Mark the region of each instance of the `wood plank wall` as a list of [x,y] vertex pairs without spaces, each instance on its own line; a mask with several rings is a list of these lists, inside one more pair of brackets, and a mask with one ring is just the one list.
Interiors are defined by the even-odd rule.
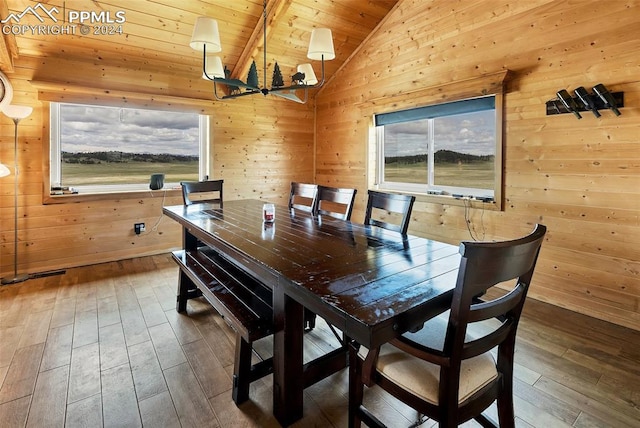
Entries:
[[[640,329],[640,196],[640,147],[638,140],[640,93],[640,5],[637,0],[579,1],[433,0],[402,0],[378,29],[318,95],[313,136],[314,108],[271,99],[211,104],[213,178],[224,178],[226,198],[259,197],[284,204],[291,180],[358,188],[358,194],[353,219],[361,222],[373,153],[368,144],[370,118],[355,106],[370,100],[507,69],[511,71],[507,83],[504,144],[505,208],[500,212],[471,209],[471,225],[488,239],[507,238],[526,233],[538,221],[549,227],[531,295],[536,298],[635,329]],[[178,57],[170,64],[147,59],[123,58],[123,54],[86,47],[54,57],[19,56],[13,73],[7,73],[15,88],[14,102],[34,106],[34,113],[19,125],[19,271],[31,273],[167,251],[180,245],[180,230],[165,218],[151,234],[135,237],[132,224],[141,220],[152,226],[160,219],[161,205],[180,203],[178,192],[168,192],[165,200],[149,195],[43,206],[43,161],[49,142],[42,139],[45,111],[30,80],[55,81],[114,90],[210,99],[212,88],[195,77],[199,72]],[[580,122],[571,115],[545,116],[545,103],[560,89],[599,84],[625,93],[625,105],[619,118],[606,110],[600,120],[587,113]],[[464,218],[464,207],[417,199],[410,232],[455,243],[470,238]],[[0,273],[4,277],[13,273],[13,176],[0,179]],[[0,114],[0,160],[11,164],[13,157],[13,123]]]
[[[120,195],[97,200],[81,199],[61,204],[43,204],[48,140],[43,134],[48,111],[31,81],[59,82],[68,87],[93,87],[111,91],[120,90],[138,94],[152,104],[156,95],[193,98],[195,106],[212,97],[212,86],[201,80],[195,67],[180,66],[179,57],[173,64],[132,60],[125,55],[102,52],[100,61],[84,61],[77,54],[66,57],[39,58],[21,55],[16,62],[15,72],[8,74],[15,91],[13,103],[33,106],[33,114],[20,123],[18,150],[19,175],[18,222],[18,271],[34,273],[164,252],[181,245],[181,232],[177,224],[161,216],[161,206],[183,203],[178,190]],[[225,199],[262,198],[279,203],[286,203],[291,181],[313,181],[313,107],[259,96],[251,100],[245,97],[239,102],[219,103],[212,101],[204,112],[211,115],[212,143],[212,178],[225,180]],[[0,179],[0,271],[2,277],[13,276],[14,251],[13,200],[14,175]],[[9,165],[13,164],[14,126],[9,119],[0,114],[0,159]],[[147,232],[137,237],[133,232],[134,222],[146,222]],[[81,97],[83,101],[94,96],[92,92]],[[73,95],[65,94],[67,101],[73,101]]]
[[[374,99],[410,92],[420,88],[471,78],[508,68],[505,100],[504,167],[504,211],[470,209],[471,226],[487,239],[510,238],[527,233],[537,221],[547,225],[549,230],[535,276],[532,297],[635,329],[640,329],[640,103],[640,1],[570,1],[434,0],[401,0],[375,33],[317,96],[317,183],[359,188],[353,220],[362,220],[367,184],[372,173],[370,162],[376,155],[368,143],[371,118],[354,106]],[[624,91],[625,105],[619,118],[607,109],[598,120],[588,111],[580,121],[570,114],[546,116],[545,104],[560,89],[590,88],[602,82],[612,91]],[[464,217],[464,207],[418,197],[409,232],[454,243],[471,238]]]

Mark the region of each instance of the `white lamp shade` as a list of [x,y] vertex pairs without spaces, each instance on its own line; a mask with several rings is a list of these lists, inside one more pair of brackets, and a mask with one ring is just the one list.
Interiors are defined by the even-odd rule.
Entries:
[[2,108],[3,113],[10,118],[16,120],[20,120],[25,118],[29,116],[32,112],[33,108],[29,106],[25,106],[17,105],[10,104]]
[[205,68],[206,72],[206,76],[204,72],[203,73],[202,79],[215,78],[225,78],[224,68],[222,62],[221,58],[217,56],[207,56]]
[[307,57],[313,60],[331,60],[335,58],[335,55],[331,30],[327,28],[319,28],[313,30],[311,36]]
[[205,45],[208,53],[216,53],[222,50],[220,41],[220,37],[218,28],[218,24],[216,20],[208,17],[197,17],[190,44],[191,48],[202,51]]
[[10,175],[10,171],[8,167],[5,165],[1,163],[0,164],[0,177],[4,177]]
[[307,63],[303,64],[301,64],[297,66],[297,71],[305,74],[304,82],[308,85],[314,85],[318,83],[318,81],[311,64]]

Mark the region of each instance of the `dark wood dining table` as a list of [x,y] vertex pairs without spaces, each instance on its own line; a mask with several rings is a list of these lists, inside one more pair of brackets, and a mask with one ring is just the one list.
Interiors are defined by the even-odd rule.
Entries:
[[303,389],[332,373],[341,365],[335,363],[337,357],[345,361],[346,346],[338,353],[303,364],[304,306],[343,332],[348,337],[367,347],[379,345],[405,332],[419,328],[425,321],[445,311],[450,305],[460,260],[457,246],[410,235],[403,235],[380,228],[302,212],[292,212],[285,206],[276,206],[275,222],[264,224],[262,213],[264,201],[253,200],[224,201],[224,208],[203,204],[164,207],[164,213],[184,226],[185,236],[192,235],[272,290],[275,329],[273,363],[273,413],[284,427],[303,417]]

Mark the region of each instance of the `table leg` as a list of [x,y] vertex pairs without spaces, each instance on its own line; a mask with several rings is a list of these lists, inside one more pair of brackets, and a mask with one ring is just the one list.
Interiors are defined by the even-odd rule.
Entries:
[[275,332],[274,337],[273,380],[273,414],[282,426],[288,426],[303,416],[303,392],[304,388],[303,365],[303,337],[304,311],[302,305],[285,295],[281,286],[276,286],[273,290]]

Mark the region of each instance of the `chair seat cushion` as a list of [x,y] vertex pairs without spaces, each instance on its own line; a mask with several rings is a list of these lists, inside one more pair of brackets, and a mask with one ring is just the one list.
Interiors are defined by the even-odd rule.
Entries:
[[[436,365],[413,356],[389,344],[381,346],[376,368],[381,375],[417,396],[430,403],[437,405],[440,373],[440,366]],[[496,364],[491,352],[486,353],[462,362],[459,387],[459,403],[463,402],[473,394],[497,378]],[[447,317],[438,317],[427,322],[423,328],[415,333],[406,334],[407,337],[414,341],[435,349],[442,349],[447,323]],[[368,352],[367,348],[361,347],[359,352],[360,358],[365,358]]]

